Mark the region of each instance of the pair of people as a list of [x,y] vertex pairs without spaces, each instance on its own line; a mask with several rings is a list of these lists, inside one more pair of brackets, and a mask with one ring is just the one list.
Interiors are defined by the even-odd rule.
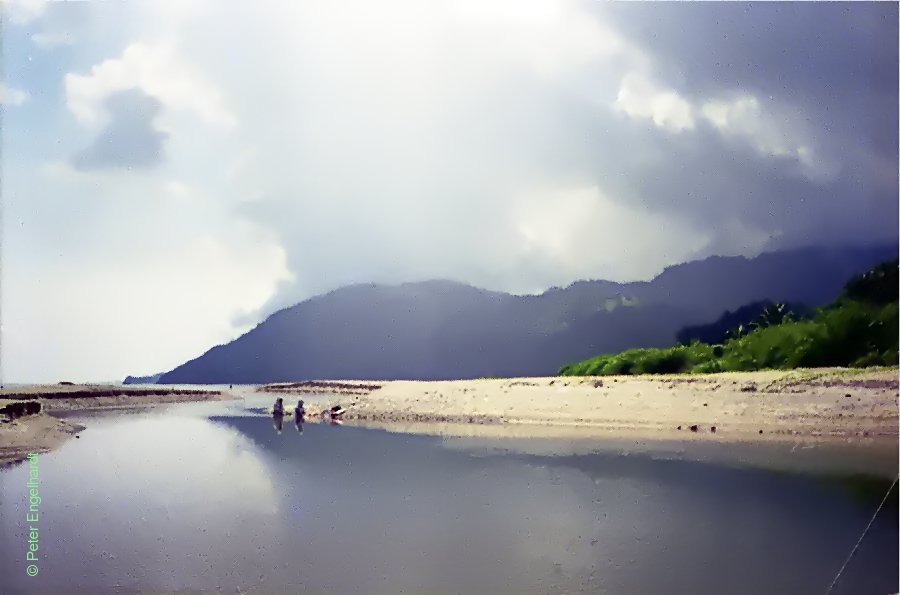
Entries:
[[[278,398],[275,403],[272,410],[273,416],[273,421],[276,432],[280,434],[283,428],[284,404],[282,398]],[[304,418],[305,414],[304,404],[302,400],[299,400],[294,411],[295,417],[295,425],[299,433],[302,433],[302,425],[305,420]]]
[[[280,416],[284,416],[284,409],[283,398],[278,397],[273,407],[273,415]],[[296,417],[303,417],[305,414],[304,404],[303,400],[298,400],[298,402],[294,412]]]

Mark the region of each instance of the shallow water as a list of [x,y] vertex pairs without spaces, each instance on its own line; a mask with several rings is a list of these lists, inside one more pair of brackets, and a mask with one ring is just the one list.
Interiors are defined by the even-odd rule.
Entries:
[[[75,417],[88,428],[58,451],[40,456],[39,575],[26,577],[28,465],[0,470],[0,593],[128,592],[191,589],[251,593],[310,591],[385,593],[404,591],[458,592],[741,593],[824,593],[878,504],[839,483],[795,474],[630,454],[555,455],[545,442],[538,455],[498,449],[496,440],[453,440],[342,426],[304,424],[301,433],[287,417],[279,434],[271,418],[253,413],[256,402],[186,404],[149,411]],[[898,531],[895,499],[884,507],[833,593],[881,594],[897,592]]]

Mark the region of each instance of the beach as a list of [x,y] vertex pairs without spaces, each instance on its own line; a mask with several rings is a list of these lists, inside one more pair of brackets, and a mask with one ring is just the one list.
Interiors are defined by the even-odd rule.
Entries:
[[307,383],[264,385],[259,391],[303,394],[327,392],[347,410],[343,417],[346,422],[389,424],[423,432],[435,424],[481,426],[480,434],[491,433],[490,427],[516,427],[516,435],[605,437],[616,435],[720,441],[798,438],[852,442],[883,442],[896,444],[898,436],[898,377],[896,369],[876,370],[819,369],[688,375],[520,378],[447,381],[326,381]]
[[691,375],[520,378],[441,381],[324,380],[211,390],[203,387],[84,385],[43,385],[0,390],[0,404],[26,399],[40,401],[43,413],[0,424],[0,463],[21,460],[27,453],[53,449],[78,432],[78,428],[51,414],[69,411],[118,409],[197,401],[211,401],[242,398],[248,390],[284,398],[286,414],[292,415],[295,401],[305,399],[308,422],[322,421],[321,413],[335,405],[343,407],[342,423],[387,429],[396,432],[458,436],[624,440],[661,443],[810,442],[852,446],[856,451],[896,452],[898,437],[898,370],[815,369]]

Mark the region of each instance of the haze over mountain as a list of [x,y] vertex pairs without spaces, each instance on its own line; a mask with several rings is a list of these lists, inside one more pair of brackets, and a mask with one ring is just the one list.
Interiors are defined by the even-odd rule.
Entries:
[[565,288],[554,288],[539,295],[517,295],[488,291],[448,280],[393,285],[352,285],[321,295],[275,313],[248,333],[227,344],[219,346],[159,377],[160,383],[254,383],[322,378],[371,379],[439,379],[553,374],[564,363],[602,353],[636,347],[672,345],[683,326],[714,321],[726,310],[765,299],[796,302],[816,306],[832,300],[850,276],[898,254],[896,244],[862,248],[813,248],[763,254],[756,258],[714,257],[670,267],[649,282],[579,281]]

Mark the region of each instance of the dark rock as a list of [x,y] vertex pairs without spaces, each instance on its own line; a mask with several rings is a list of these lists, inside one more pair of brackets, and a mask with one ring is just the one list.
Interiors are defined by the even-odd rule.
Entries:
[[28,415],[35,415],[41,412],[42,407],[39,401],[26,401],[24,402],[14,402],[0,408],[0,415],[6,415],[11,420]]

